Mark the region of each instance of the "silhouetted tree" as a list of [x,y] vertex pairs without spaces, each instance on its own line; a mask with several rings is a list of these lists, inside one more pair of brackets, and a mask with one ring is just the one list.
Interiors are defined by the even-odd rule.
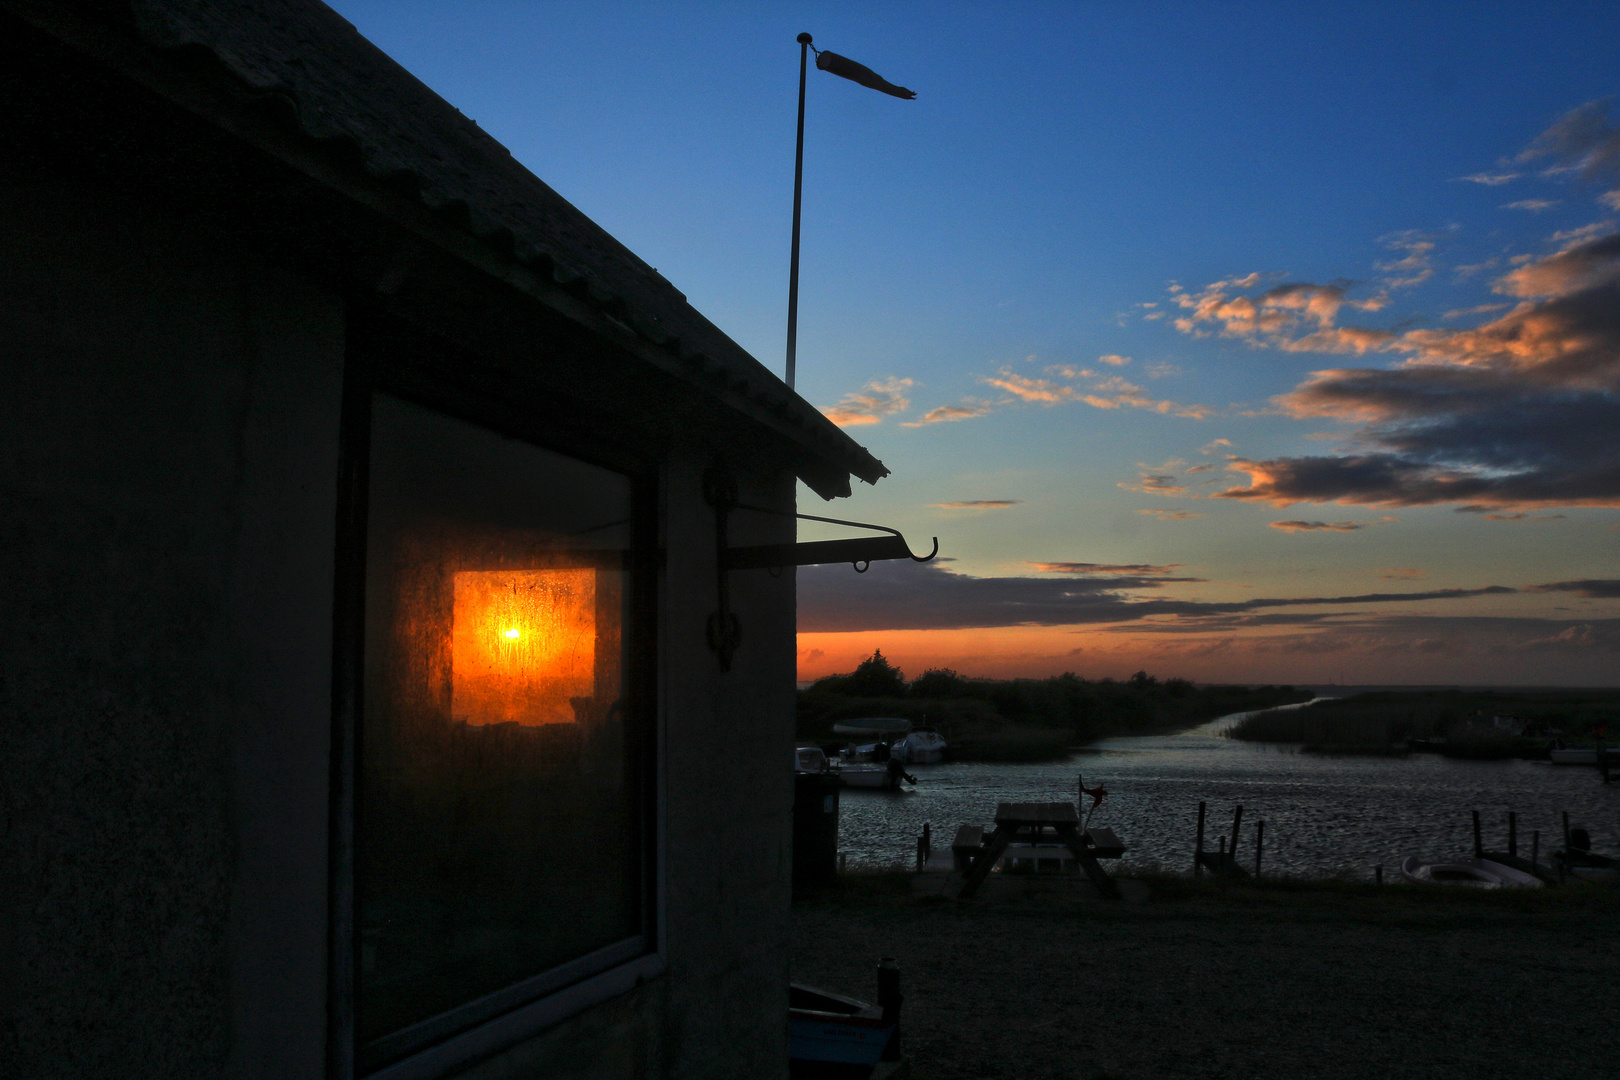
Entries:
[[871,697],[903,697],[906,693],[906,684],[902,671],[889,663],[882,655],[880,650],[875,650],[873,655],[861,663],[845,682],[843,692],[852,696]]

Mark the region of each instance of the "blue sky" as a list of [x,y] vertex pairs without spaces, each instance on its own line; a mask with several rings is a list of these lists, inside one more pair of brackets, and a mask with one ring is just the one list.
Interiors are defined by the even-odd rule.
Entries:
[[1619,643],[1620,460],[1611,444],[1620,377],[1616,256],[1605,245],[1620,211],[1620,161],[1610,97],[1620,91],[1620,10],[1611,5],[566,4],[346,2],[334,5],[365,34],[501,141],[529,168],[671,279],[712,320],[774,371],[782,370],[799,31],[919,93],[905,102],[811,69],[808,101],[798,389],[889,464],[894,476],[829,508],[805,491],[802,509],[898,525],[919,546],[938,534],[948,566],[879,568],[885,580],[801,571],[801,675],[833,672],[880,645],[913,673],[943,663],[973,674],[1127,674],[1137,667],[1202,679],[1612,683]]

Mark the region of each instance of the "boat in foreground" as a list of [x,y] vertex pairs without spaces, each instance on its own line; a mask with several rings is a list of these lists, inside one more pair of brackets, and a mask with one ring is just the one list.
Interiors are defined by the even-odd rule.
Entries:
[[1445,862],[1427,861],[1418,856],[1410,856],[1402,863],[1402,873],[1406,880],[1418,884],[1446,885],[1486,889],[1513,888],[1539,888],[1544,884],[1531,874],[1482,858],[1470,858]]
[[796,1078],[847,1073],[852,1075],[877,1065],[895,1033],[898,1018],[886,1018],[881,1007],[854,998],[798,983],[790,983],[789,1008],[790,1072]]

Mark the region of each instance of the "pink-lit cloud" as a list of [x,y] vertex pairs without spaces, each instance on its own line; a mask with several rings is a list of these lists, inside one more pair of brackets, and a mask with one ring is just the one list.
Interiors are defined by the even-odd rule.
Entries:
[[939,406],[928,411],[917,421],[902,422],[901,426],[913,428],[944,422],[958,422],[982,417],[993,410],[993,405],[985,402],[965,402],[958,405]]
[[1350,532],[1362,530],[1375,525],[1392,522],[1396,519],[1386,517],[1380,521],[1361,521],[1357,520],[1333,522],[1298,520],[1284,520],[1269,523],[1269,527],[1287,532]]
[[911,378],[891,377],[887,379],[868,382],[861,390],[848,393],[840,402],[821,411],[835,424],[846,427],[880,423],[884,417],[904,411],[910,403],[907,393],[914,384]]
[[1003,509],[1019,504],[1022,500],[998,499],[986,500],[964,500],[936,503],[931,505],[937,508],[951,510],[980,510]]

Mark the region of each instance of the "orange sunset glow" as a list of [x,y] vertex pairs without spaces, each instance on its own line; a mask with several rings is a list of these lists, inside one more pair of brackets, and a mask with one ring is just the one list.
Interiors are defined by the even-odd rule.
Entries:
[[452,715],[473,726],[514,721],[526,725],[575,722],[571,698],[591,695],[595,679],[596,605],[595,571],[588,569],[551,569],[515,571],[467,571],[455,573],[452,645]]

